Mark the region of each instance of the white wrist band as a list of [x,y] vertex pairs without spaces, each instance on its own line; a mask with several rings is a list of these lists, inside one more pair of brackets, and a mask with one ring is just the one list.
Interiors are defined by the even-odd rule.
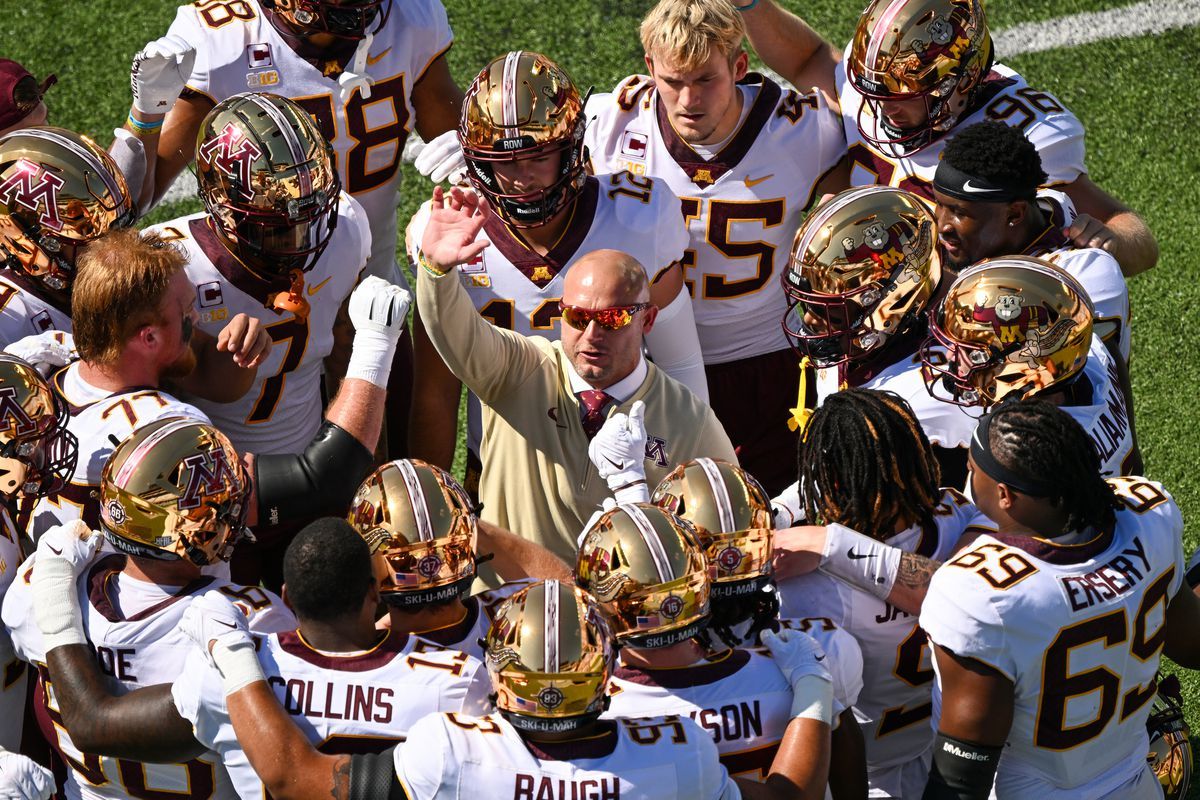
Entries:
[[252,639],[236,638],[230,644],[219,639],[212,644],[211,657],[221,675],[224,691],[227,696],[254,682],[265,680]]
[[617,504],[621,505],[650,502],[650,494],[647,483],[645,479],[639,479],[614,491],[614,498]]
[[814,719],[831,725],[833,716],[832,711],[833,697],[832,682],[819,675],[805,675],[796,679],[793,685],[793,701],[791,711],[792,718]]
[[394,355],[399,337],[386,332],[367,328],[356,331],[345,377],[365,380],[380,388],[386,389]]
[[[47,654],[56,647],[87,644],[75,584],[75,577],[71,564],[60,557],[35,560],[34,569],[34,595],[38,602],[34,606],[35,619],[42,634],[44,650]],[[38,591],[39,586],[48,587],[52,584],[56,585],[54,591]],[[70,589],[65,592],[59,591],[57,587],[66,585]]]
[[901,553],[900,549],[878,541],[839,524],[827,524],[826,543],[820,566],[822,570],[844,581],[885,601],[890,594],[897,576]]

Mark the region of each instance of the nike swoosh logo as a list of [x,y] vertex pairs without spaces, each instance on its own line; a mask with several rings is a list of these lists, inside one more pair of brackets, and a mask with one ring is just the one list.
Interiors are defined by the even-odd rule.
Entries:
[[818,662],[825,660],[826,656],[825,655],[821,655],[819,656],[814,656],[814,660]]
[[375,56],[367,56],[367,65],[374,65],[386,55],[393,48],[389,47],[377,55]]
[[962,186],[963,190],[971,193],[984,194],[992,193],[994,190],[990,188],[972,185],[972,180],[968,180]]
[[616,462],[604,455],[605,460],[611,465],[618,470],[625,470],[625,461]]
[[49,549],[54,553],[57,555],[62,555],[62,550],[56,548],[51,545],[47,545],[48,549]]
[[330,276],[321,282],[313,286],[307,287],[307,293],[310,297],[315,295],[330,281],[332,276]]
[[846,555],[852,560],[858,560],[875,557],[876,554],[856,554],[854,551],[853,546]]
[[232,623],[231,623],[218,619],[213,620],[213,621],[234,630],[237,629],[237,625]]
[[751,179],[748,175],[744,179],[744,183],[747,188],[751,188],[775,176],[773,173],[756,179]]

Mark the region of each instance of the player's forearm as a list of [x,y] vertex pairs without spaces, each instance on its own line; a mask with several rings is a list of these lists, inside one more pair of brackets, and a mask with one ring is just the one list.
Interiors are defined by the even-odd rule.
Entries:
[[1121,210],[1104,222],[1115,236],[1111,253],[1121,266],[1122,272],[1126,277],[1131,277],[1153,268],[1156,264],[1159,256],[1159,250],[1155,237],[1143,219],[1133,210]]
[[547,549],[514,533],[480,520],[478,524],[478,553],[490,553],[494,555],[491,565],[503,580],[508,581],[526,578],[553,579],[569,584],[573,582],[573,573],[565,563]]
[[335,756],[319,753],[285,712],[265,681],[256,681],[227,696],[226,700],[229,713],[237,738],[250,763],[262,781],[265,789],[277,800],[323,800],[349,798],[350,757],[346,755]]
[[865,747],[862,731],[851,709],[847,709],[840,715],[838,727],[831,732],[831,744],[829,774],[829,787],[833,800],[855,800],[867,797],[868,788]]
[[773,762],[765,784],[772,789],[775,797],[803,800],[820,800],[824,795],[829,776],[831,740],[830,726],[823,721],[806,718],[796,718],[789,723]]
[[326,420],[338,426],[354,437],[367,450],[373,452],[377,446],[382,427],[385,408],[386,390],[366,380],[354,378],[350,378],[343,381],[332,403],[326,413]]
[[912,553],[903,552],[901,556],[895,582],[887,598],[887,602],[894,607],[909,614],[918,615],[928,590],[933,573],[940,567],[941,563],[932,559]]
[[173,704],[169,685],[156,685],[117,696],[101,673],[89,648],[83,645],[64,645],[51,650],[47,655],[48,668],[64,723],[74,744],[84,752],[151,763],[173,763],[186,761],[203,753],[205,749],[193,736],[191,725],[179,715]]
[[[814,86],[821,88],[834,101],[837,96],[834,81],[834,69],[839,58],[837,51],[798,16],[778,6],[774,0],[760,0],[753,8],[741,12],[751,44],[766,66],[778,73],[802,91]],[[737,0],[734,5],[749,5],[745,0]]]

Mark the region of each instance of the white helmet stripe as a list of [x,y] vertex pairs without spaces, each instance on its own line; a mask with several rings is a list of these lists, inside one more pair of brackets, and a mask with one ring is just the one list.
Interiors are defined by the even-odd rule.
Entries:
[[415,468],[409,460],[398,460],[394,463],[400,472],[409,496],[409,500],[417,527],[418,538],[422,541],[432,541],[435,537],[434,531],[425,497]]
[[523,51],[510,51],[507,55],[505,62],[502,83],[501,103],[503,112],[503,125],[506,129],[506,135],[512,136],[517,134],[516,128],[518,124],[517,113],[517,101],[516,94],[517,72]]
[[300,191],[308,195],[312,190],[311,171],[305,150],[291,125],[282,112],[258,93],[249,92],[244,95],[263,111],[272,121],[281,133],[282,138],[289,150],[292,162],[297,168],[297,178],[300,183]]
[[722,529],[720,533],[733,533],[735,525],[732,500],[717,464],[710,458],[702,457],[696,459],[696,463],[701,467],[708,481],[718,512]]
[[650,554],[661,582],[673,581],[676,577],[672,572],[668,556],[652,524],[641,509],[633,505],[621,505],[620,507],[630,518],[638,529]]
[[122,193],[116,180],[110,172],[92,152],[80,146],[69,138],[54,131],[34,128],[19,130],[21,135],[37,138],[52,142],[69,150],[86,163],[89,168],[97,173],[110,193],[115,197],[121,197]]
[[844,195],[829,202],[816,211],[813,217],[806,222],[804,236],[794,251],[801,256],[807,251],[813,240],[829,221],[832,216],[847,205],[861,197],[879,191],[880,187],[874,186],[868,186],[849,192]]
[[554,579],[547,579],[544,585],[544,672],[558,672],[560,668],[559,657],[559,640],[560,636],[559,625],[559,581]]
[[886,35],[893,26],[895,18],[908,2],[908,0],[893,0],[876,23],[875,29],[871,32],[866,59],[867,67],[873,70],[879,56],[880,47]]
[[187,427],[203,425],[199,420],[186,418],[179,418],[164,425],[141,442],[126,459],[114,478],[115,485],[122,487],[150,451],[156,444],[172,434]]

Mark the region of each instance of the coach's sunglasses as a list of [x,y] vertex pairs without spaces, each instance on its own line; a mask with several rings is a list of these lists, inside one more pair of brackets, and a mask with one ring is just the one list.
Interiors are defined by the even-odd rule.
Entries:
[[621,329],[629,325],[637,313],[649,308],[652,304],[648,302],[625,306],[594,309],[589,309],[564,304],[560,301],[559,305],[564,322],[574,328],[581,331],[586,330],[590,322],[594,321],[601,327],[607,330],[613,331]]

